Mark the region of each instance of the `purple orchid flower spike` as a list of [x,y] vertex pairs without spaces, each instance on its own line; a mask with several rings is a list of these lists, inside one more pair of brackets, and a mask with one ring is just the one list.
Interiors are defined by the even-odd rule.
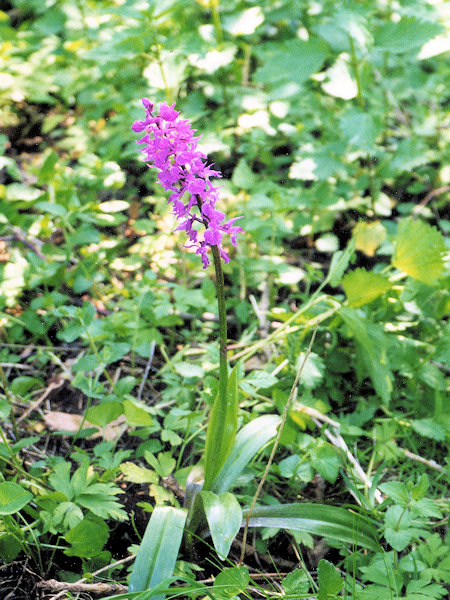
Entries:
[[[219,189],[211,183],[210,177],[222,177],[220,172],[213,169],[213,165],[207,163],[205,155],[197,149],[197,143],[201,136],[194,136],[195,132],[188,121],[179,118],[179,112],[172,106],[162,103],[158,114],[154,117],[154,106],[146,97],[142,100],[146,113],[145,120],[135,122],[131,129],[136,132],[146,132],[137,143],[144,145],[141,149],[145,156],[145,161],[159,169],[158,179],[163,188],[171,193],[168,200],[172,205],[174,214],[179,222],[177,230],[184,230],[190,241],[187,247],[194,248],[201,257],[204,269],[209,265],[208,252],[211,246],[217,246],[221,257],[227,263],[230,259],[222,244],[224,234],[229,235],[232,246],[237,246],[237,235],[243,232],[242,228],[234,224],[240,217],[225,220],[225,214],[215,208],[219,195]],[[195,227],[199,222],[203,227]]]

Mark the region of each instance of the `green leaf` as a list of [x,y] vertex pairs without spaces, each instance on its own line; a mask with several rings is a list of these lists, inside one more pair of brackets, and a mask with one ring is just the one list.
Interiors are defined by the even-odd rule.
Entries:
[[[356,545],[375,551],[379,551],[379,545],[375,535],[375,531],[369,520],[349,510],[343,508],[318,504],[304,503],[306,504],[294,504],[263,506],[255,508],[249,522],[249,527],[272,527],[304,532],[314,535],[318,535],[337,543]],[[243,511],[243,517],[246,518],[249,509]]]
[[318,578],[319,588],[317,596],[318,600],[330,600],[336,598],[342,589],[345,580],[340,576],[338,570],[328,561],[322,558],[318,565]]
[[103,427],[107,425],[123,414],[123,408],[120,402],[113,401],[109,402],[104,402],[98,405],[91,407],[86,413],[86,418],[89,423]]
[[392,501],[403,506],[407,505],[410,499],[410,495],[406,486],[403,482],[395,481],[392,481],[381,484],[379,487],[382,492],[390,497]]
[[367,271],[363,268],[359,268],[346,274],[342,280],[342,284],[350,306],[354,307],[358,307],[371,302],[385,292],[391,287],[391,283],[383,276],[379,274]]
[[386,405],[389,404],[392,388],[392,373],[388,365],[387,348],[387,340],[385,335],[381,326],[370,322],[359,317],[357,313],[351,309],[343,308],[340,312],[341,316],[352,332],[358,344],[358,348],[368,373],[373,383],[375,390]]
[[446,429],[444,425],[438,419],[432,418],[421,419],[413,420],[411,423],[412,428],[418,433],[423,436],[438,441],[444,441],[446,434]]
[[396,551],[403,551],[412,539],[412,532],[409,528],[411,523],[411,518],[408,510],[406,510],[400,506],[395,505],[388,508],[385,514],[385,530],[384,534],[386,540]]
[[298,39],[292,39],[281,43],[265,43],[260,52],[264,64],[256,70],[254,77],[254,82],[265,84],[271,87],[275,87],[286,82],[291,82],[300,84],[307,80],[310,76],[320,70],[327,56],[328,50],[327,46],[322,40],[310,39],[306,41]]
[[391,22],[379,28],[375,35],[375,44],[379,47],[390,51],[396,54],[402,54],[414,49],[419,49],[423,44],[437,36],[443,30],[442,26],[437,23],[424,21],[414,17],[404,17],[396,23]]
[[65,536],[66,541],[72,546],[64,552],[69,556],[75,556],[83,558],[90,558],[95,556],[101,552],[108,538],[108,529],[107,524],[99,520],[84,519],[68,532]]
[[394,254],[392,262],[395,267],[416,279],[426,284],[432,285],[438,280],[443,270],[444,264],[442,255],[445,250],[445,246],[443,237],[437,229],[422,221],[416,220],[408,219],[402,221],[399,225],[397,234]]
[[254,173],[248,165],[245,159],[240,159],[233,172],[232,183],[237,187],[244,190],[249,190],[257,183],[258,179],[257,175]]
[[0,483],[0,515],[8,515],[13,514],[19,511],[32,500],[33,494],[23,488],[19,485],[13,482],[4,482],[6,481]]
[[253,420],[240,430],[237,435],[229,456],[225,464],[213,482],[211,488],[215,492],[220,494],[230,489],[235,481],[243,471],[247,465],[254,457],[265,445],[269,441],[275,437],[281,418],[276,415],[264,415]]
[[376,140],[378,135],[381,131],[381,127],[368,112],[363,112],[357,109],[351,109],[340,119],[340,128],[343,136],[353,148],[369,153],[375,149]]
[[221,571],[216,577],[213,585],[214,597],[227,600],[234,598],[239,594],[245,593],[250,580],[248,569],[245,567],[236,567],[228,568]]
[[355,250],[355,241],[353,237],[344,250],[335,252],[332,257],[329,271],[326,278],[326,282],[330,284],[333,287],[337,287],[340,283],[343,275],[349,264]]
[[153,471],[149,469],[141,467],[131,462],[123,462],[120,467],[123,474],[125,480],[134,483],[150,483],[157,484],[159,480],[159,476]]
[[223,493],[219,496],[209,491],[202,491],[201,495],[206,516],[214,545],[218,555],[221,560],[226,560],[232,543],[241,526],[242,520],[242,510],[234,495],[228,492]]
[[307,576],[304,570],[297,568],[286,576],[281,582],[281,584],[286,595],[289,596],[290,600],[300,600],[300,598],[304,598],[308,593],[310,588],[310,584]]
[[231,372],[228,380],[227,393],[227,401],[224,420],[219,422],[220,408],[219,404],[220,400],[220,395],[218,394],[214,403],[209,419],[205,449],[205,478],[204,489],[209,489],[211,484],[222,468],[227,460],[234,442],[237,428],[238,398],[238,365],[236,365]]
[[323,441],[319,446],[312,451],[312,465],[326,481],[333,483],[336,481],[341,463],[341,461],[337,452],[331,445]]
[[[132,569],[129,585],[129,589],[131,593],[150,589],[166,579],[172,576],[183,535],[187,512],[183,510],[169,507],[156,507],[153,512],[149,521]],[[160,600],[164,599],[164,593],[153,597],[153,600]]]

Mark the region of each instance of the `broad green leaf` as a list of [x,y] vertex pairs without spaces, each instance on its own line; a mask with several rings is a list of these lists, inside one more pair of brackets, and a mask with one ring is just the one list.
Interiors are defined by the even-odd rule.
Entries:
[[398,229],[394,254],[392,262],[395,267],[416,279],[430,285],[434,284],[438,279],[442,273],[444,265],[442,256],[445,249],[444,239],[437,229],[422,221],[415,221],[410,218],[401,222]]
[[344,584],[344,579],[339,575],[339,571],[328,561],[322,558],[318,565],[318,578],[319,588],[317,596],[318,600],[329,600],[337,598]]
[[[153,512],[149,521],[132,569],[129,585],[129,592],[135,592],[147,590],[157,585],[164,580],[172,576],[183,535],[187,512],[183,510],[169,507],[156,507]],[[154,596],[154,600],[160,600],[164,599],[164,594]]]
[[370,322],[362,318],[354,311],[344,307],[339,313],[352,332],[357,342],[359,352],[376,391],[385,404],[389,404],[392,390],[392,372],[388,365],[387,351],[388,347],[388,341],[381,326]]
[[392,286],[388,279],[381,275],[370,271],[366,271],[363,267],[349,272],[342,278],[342,284],[350,306],[357,307],[370,303],[389,289]]
[[262,47],[260,54],[262,59],[263,65],[256,70],[254,77],[254,82],[265,84],[269,86],[274,87],[287,82],[292,82],[300,84],[307,80],[310,76],[320,70],[328,54],[328,47],[323,41],[315,39],[310,39],[306,41],[298,39],[292,39],[281,43],[265,43]]
[[217,396],[212,409],[208,425],[205,449],[205,480],[204,489],[209,489],[211,484],[222,468],[227,460],[234,442],[237,428],[238,398],[238,365],[236,365],[231,372],[228,380],[227,399],[226,407],[219,407],[220,395]]
[[218,555],[221,560],[226,560],[232,543],[241,526],[242,520],[242,510],[234,495],[228,492],[223,493],[219,496],[209,491],[201,491],[201,495],[206,516],[214,545]]
[[84,519],[73,528],[65,535],[65,540],[72,546],[64,552],[69,556],[76,556],[82,558],[90,558],[99,554],[102,550],[108,539],[108,526],[103,521],[97,520]]
[[0,558],[7,563],[14,561],[21,551],[22,547],[20,543],[13,534],[0,534]]
[[442,26],[437,23],[425,21],[414,17],[404,17],[396,23],[392,22],[386,24],[379,28],[375,35],[375,45],[396,54],[402,54],[414,49],[419,49],[422,45],[442,32]]
[[[294,504],[263,506],[255,508],[249,522],[249,527],[272,527],[304,532],[320,536],[333,541],[348,544],[357,545],[377,552],[379,547],[374,528],[368,519],[352,511],[339,507],[317,504],[306,503],[304,504]],[[242,511],[245,520],[249,509]]]
[[13,482],[4,482],[6,481],[0,483],[0,515],[8,515],[13,514],[21,510],[24,506],[30,502],[34,495],[20,486],[20,485]]
[[211,487],[212,491],[220,494],[230,489],[236,480],[243,471],[247,465],[264,446],[268,442],[275,437],[281,418],[276,415],[264,415],[253,420],[238,432],[229,456],[225,464],[213,482]]
[[104,402],[98,405],[91,407],[86,413],[86,418],[89,423],[102,427],[107,425],[123,414],[123,408],[120,402],[113,401],[109,402]]
[[397,505],[395,505],[388,508],[385,514],[385,539],[396,551],[403,551],[412,539],[413,531],[409,528],[411,524],[411,519],[409,511]]
[[340,119],[340,129],[343,136],[353,148],[369,153],[374,150],[377,137],[381,131],[381,127],[368,112],[364,112],[357,109],[351,109]]

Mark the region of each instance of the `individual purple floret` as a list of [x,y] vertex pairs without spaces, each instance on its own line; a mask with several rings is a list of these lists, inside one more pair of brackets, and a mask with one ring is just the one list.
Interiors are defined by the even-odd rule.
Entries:
[[[234,223],[239,217],[225,221],[225,214],[215,209],[220,190],[209,181],[211,177],[222,177],[220,172],[213,169],[211,164],[207,164],[205,155],[197,149],[197,143],[201,136],[194,137],[195,132],[188,121],[179,118],[179,113],[174,109],[175,105],[169,106],[165,103],[161,103],[157,117],[153,115],[154,105],[146,98],[142,98],[146,114],[145,120],[135,122],[131,129],[136,132],[145,132],[144,136],[136,143],[145,145],[141,149],[145,156],[145,161],[156,167],[160,170],[158,177],[160,183],[165,190],[171,192],[169,200],[173,207],[173,212],[180,223],[176,229],[185,231],[191,243],[186,246],[196,248],[196,253],[201,255],[204,269],[209,265],[208,250],[210,246],[217,246],[221,256],[226,263],[231,259],[222,246],[223,234],[228,234],[233,245],[237,246],[237,235],[244,231]],[[201,228],[193,228],[196,223],[202,224]]]

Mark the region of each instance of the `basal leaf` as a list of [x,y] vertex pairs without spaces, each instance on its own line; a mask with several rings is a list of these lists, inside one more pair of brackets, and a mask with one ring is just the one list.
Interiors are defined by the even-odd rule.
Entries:
[[[345,544],[354,544],[371,550],[378,551],[379,547],[375,534],[374,529],[369,520],[354,512],[340,507],[309,503],[301,504],[294,504],[263,506],[255,508],[249,522],[249,527],[272,527],[304,532]],[[243,511],[244,520],[249,509]]]
[[[156,507],[151,516],[133,566],[129,584],[129,592],[135,592],[147,590],[172,576],[182,539],[187,514],[184,510],[167,507]],[[161,594],[154,597],[154,600],[162,600],[165,596]]]
[[237,426],[238,398],[238,387],[237,378],[238,366],[236,365],[231,372],[228,380],[227,395],[227,402],[225,410],[225,416],[223,420],[219,417],[222,413],[219,406],[220,396],[217,396],[212,409],[208,425],[205,452],[205,480],[204,489],[209,489],[212,482],[226,462],[231,450],[235,437]]
[[219,494],[230,489],[236,480],[256,454],[261,450],[268,441],[275,437],[278,425],[282,419],[276,415],[264,415],[253,420],[240,430],[237,435],[229,456],[225,464],[213,482],[211,487],[213,491]]
[[242,510],[234,495],[228,492],[223,493],[219,496],[209,491],[202,491],[201,495],[206,516],[214,545],[220,559],[225,561],[233,541],[240,528],[242,520]]
[[401,222],[398,229],[394,254],[392,263],[395,267],[416,279],[430,285],[434,284],[442,273],[444,264],[442,255],[445,249],[443,237],[437,229],[422,221],[415,221],[410,218]]
[[346,274],[342,280],[342,284],[350,306],[357,307],[371,302],[381,295],[391,287],[389,280],[382,275],[368,271],[363,268],[359,268]]

